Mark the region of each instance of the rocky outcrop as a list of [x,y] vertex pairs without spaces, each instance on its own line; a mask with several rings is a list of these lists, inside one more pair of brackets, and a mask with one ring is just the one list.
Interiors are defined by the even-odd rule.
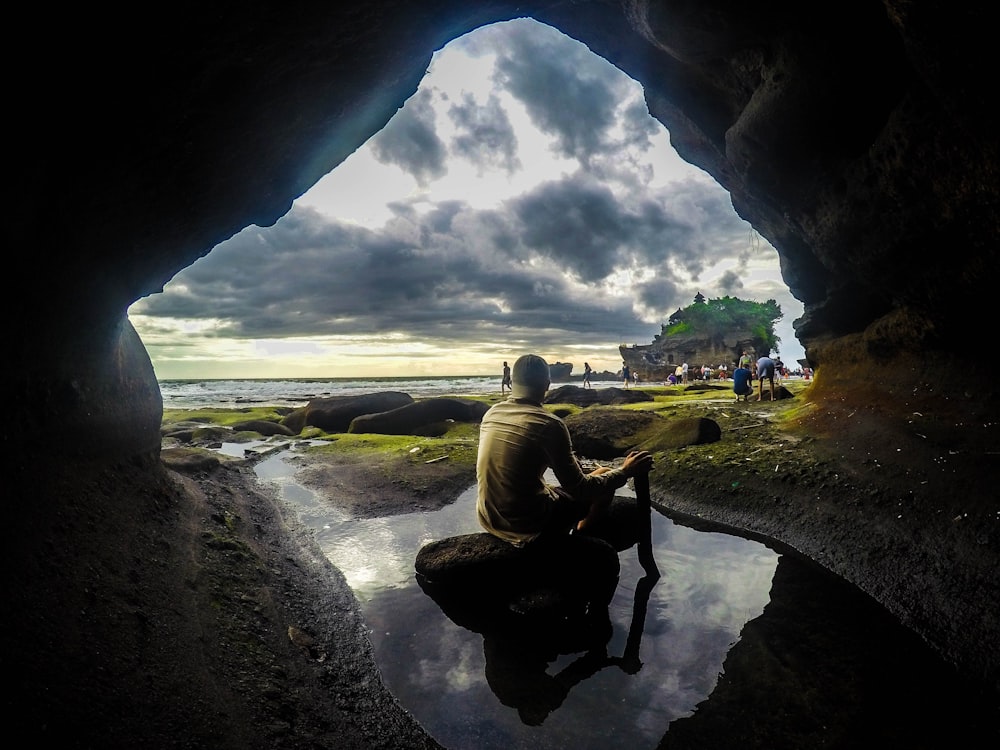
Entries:
[[686,335],[663,337],[657,336],[656,340],[649,344],[620,345],[619,353],[625,363],[645,382],[662,382],[680,365],[687,363],[692,369],[706,364],[714,369],[724,364],[731,372],[737,365],[741,353],[745,350],[756,352],[752,337],[747,334],[734,334],[717,341],[701,337]]
[[574,449],[579,456],[597,460],[609,460],[625,456],[630,450],[634,450],[646,435],[653,434],[667,426],[670,421],[657,414],[651,412],[609,408],[591,408],[562,418],[570,433]]
[[374,433],[395,435],[412,434],[416,435],[441,434],[447,429],[446,423],[450,421],[465,422],[480,422],[489,407],[485,402],[470,399],[448,398],[443,397],[423,399],[388,411],[361,415],[352,420],[347,431],[353,433]]
[[581,456],[598,460],[609,460],[627,455],[631,450],[670,451],[685,447],[715,442],[721,439],[721,427],[714,420],[702,417],[669,419],[654,413],[600,408],[581,412],[564,417],[564,421],[571,435],[575,451]]
[[544,399],[544,404],[571,404],[584,407],[596,405],[614,405],[649,402],[654,400],[652,395],[643,390],[611,387],[607,388],[584,388],[572,385],[566,385],[549,390]]
[[552,383],[564,382],[569,381],[572,375],[573,365],[572,363],[555,362],[557,363],[549,363],[550,379]]
[[381,391],[367,394],[313,399],[305,406],[294,411],[282,419],[281,424],[288,428],[295,434],[300,433],[305,426],[313,426],[330,433],[347,432],[353,420],[361,415],[385,412],[415,402],[409,394],[391,391]]
[[[619,566],[618,553],[638,544],[641,527],[635,498],[614,497],[604,519],[586,535],[572,534],[545,544],[518,548],[487,533],[466,534],[426,543],[417,553],[414,566],[420,586],[444,607],[454,621],[478,632],[499,626],[498,618],[509,618],[511,614],[560,618],[578,610],[582,612],[595,597],[604,606],[618,583]],[[537,619],[523,623],[526,627],[537,623]]]
[[292,436],[298,434],[286,425],[281,423],[265,420],[249,420],[232,424],[231,427],[233,431],[244,431],[255,432],[264,436],[272,436],[277,435]]
[[721,428],[715,420],[703,417],[668,420],[667,425],[654,436],[639,446],[649,451],[669,451],[693,445],[699,445],[717,442],[721,439]]

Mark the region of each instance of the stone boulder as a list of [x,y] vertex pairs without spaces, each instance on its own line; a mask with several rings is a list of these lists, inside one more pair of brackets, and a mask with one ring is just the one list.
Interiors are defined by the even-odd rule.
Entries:
[[231,425],[233,431],[238,431],[255,432],[265,436],[272,436],[277,435],[292,436],[298,433],[292,431],[287,425],[277,422],[266,420],[248,420]]
[[489,407],[486,403],[472,399],[440,397],[424,399],[387,411],[361,415],[352,420],[347,431],[351,433],[373,433],[394,435],[413,434],[441,434],[447,428],[433,429],[449,421],[464,422],[480,422]]
[[722,434],[720,425],[712,419],[701,417],[692,417],[668,420],[664,420],[665,424],[655,435],[649,438],[640,445],[641,449],[653,451],[674,450],[694,445],[699,445],[717,442],[721,439]]
[[577,454],[589,458],[600,460],[609,460],[626,455],[631,450],[640,449],[654,451],[674,450],[685,447],[716,442],[721,439],[721,427],[712,419],[700,417],[669,419],[654,413],[607,409],[582,411],[564,418]]
[[575,451],[578,455],[597,460],[609,460],[627,455],[630,450],[634,450],[648,435],[666,427],[668,420],[658,414],[652,412],[617,409],[601,408],[587,410],[564,417],[564,422],[569,430]]
[[551,382],[564,382],[569,380],[572,374],[573,364],[571,363],[555,362],[557,363],[550,363],[549,366],[550,378]]
[[[791,398],[794,398],[794,394],[785,387],[775,384],[775,400],[783,400]],[[764,392],[769,394],[769,387],[765,384]],[[769,400],[769,395],[764,397],[764,401]]]
[[556,538],[543,545],[531,545],[519,548],[485,532],[451,537],[428,543],[419,550],[415,560],[417,580],[422,589],[435,600],[455,623],[480,633],[499,626],[501,622],[512,618],[557,619],[585,612],[592,601],[606,606],[617,584],[620,569],[617,550],[609,543],[596,537],[574,534]]
[[299,434],[307,426],[313,426],[330,433],[346,432],[355,418],[362,415],[388,411],[415,402],[409,394],[392,391],[381,391],[374,393],[313,399],[304,407],[295,410],[281,420],[281,424],[285,425],[295,434]]
[[617,388],[587,389],[573,385],[565,385],[549,391],[543,402],[547,404],[557,404],[566,403],[584,407],[599,405],[611,405],[650,402],[654,400],[653,396],[647,392],[640,390]]
[[187,474],[193,474],[199,472],[209,471],[219,466],[221,462],[220,456],[215,452],[209,450],[185,447],[165,449],[161,451],[161,461],[170,469]]
[[645,526],[639,522],[637,499],[618,495],[613,501],[604,520],[586,535],[574,534],[549,541],[548,546],[517,548],[487,533],[460,535],[425,544],[418,552],[415,562],[416,578],[423,591],[432,597],[454,623],[478,633],[526,638],[536,644],[549,637],[551,646],[563,653],[584,650],[594,643],[580,645],[582,641],[607,639],[606,606],[617,587],[620,568],[618,553],[636,545]]

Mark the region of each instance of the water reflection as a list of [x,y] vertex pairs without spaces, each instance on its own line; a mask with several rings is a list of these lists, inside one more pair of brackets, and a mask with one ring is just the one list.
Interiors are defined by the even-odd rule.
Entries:
[[997,735],[997,708],[973,686],[963,684],[912,635],[860,593],[810,564],[739,537],[690,529],[654,512],[652,519],[653,550],[660,578],[646,576],[634,548],[620,552],[621,575],[603,630],[590,630],[570,617],[555,632],[512,632],[501,627],[463,627],[417,585],[413,567],[417,552],[428,542],[477,531],[474,487],[440,511],[376,519],[348,519],[290,479],[293,471],[279,455],[259,463],[258,474],[274,482],[297,504],[325,554],[343,573],[360,601],[383,680],[400,702],[439,743],[452,750],[494,748],[831,748],[870,746],[920,748],[973,746]]
[[[649,595],[659,576],[647,574],[637,583],[632,617],[624,649],[620,656],[608,655],[608,641],[613,633],[608,608],[603,609],[601,618],[582,622],[581,632],[571,634],[561,633],[484,634],[485,677],[490,688],[502,704],[516,709],[523,724],[539,727],[551,713],[560,707],[575,686],[606,668],[618,668],[627,675],[636,675],[642,667],[639,652]],[[560,653],[581,655],[557,672],[550,674],[548,670]]]
[[[692,531],[654,512],[652,527],[653,547],[661,577],[657,580],[647,578],[634,549],[622,552],[620,582],[607,612],[608,629],[602,642],[581,641],[580,623],[571,622],[555,639],[513,640],[498,631],[485,635],[457,625],[416,583],[413,564],[418,550],[430,541],[480,531],[475,519],[475,491],[472,487],[453,504],[438,511],[376,519],[321,519],[312,506],[305,509],[321,549],[345,576],[362,605],[382,677],[395,696],[439,742],[450,748],[516,747],[547,748],[606,748],[609,735],[617,744],[654,748],[671,720],[689,714],[714,688],[726,655],[746,621],[763,612],[779,555],[758,543],[726,535]],[[279,456],[262,462],[258,470],[273,477],[288,472],[271,463],[284,461]]]

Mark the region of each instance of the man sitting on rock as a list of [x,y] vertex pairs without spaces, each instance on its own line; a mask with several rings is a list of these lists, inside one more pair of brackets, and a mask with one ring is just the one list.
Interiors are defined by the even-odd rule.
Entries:
[[[565,535],[575,531],[583,532],[608,510],[616,489],[625,485],[629,477],[651,471],[652,455],[645,451],[634,451],[628,454],[620,468],[601,467],[590,473],[584,472],[573,450],[569,432],[563,420],[541,407],[550,383],[549,365],[541,356],[529,354],[519,358],[513,365],[511,398],[492,406],[482,418],[477,463],[478,498],[477,512],[479,524],[490,533],[520,548],[553,535]],[[547,485],[543,476],[550,467],[560,486]]]

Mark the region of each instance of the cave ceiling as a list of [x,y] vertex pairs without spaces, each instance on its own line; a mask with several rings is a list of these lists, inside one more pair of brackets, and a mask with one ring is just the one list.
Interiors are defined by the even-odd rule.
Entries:
[[[919,321],[920,336],[899,345],[948,346],[964,328],[952,300],[982,298],[996,266],[996,116],[979,81],[991,63],[977,10],[957,10],[931,3],[849,2],[817,20],[789,2],[754,6],[725,2],[376,3],[213,4],[213,12],[182,2],[154,22],[140,24],[102,11],[71,9],[54,24],[34,17],[46,66],[25,62],[12,83],[20,114],[13,126],[15,174],[20,179],[11,217],[13,244],[33,248],[27,263],[45,272],[48,290],[65,303],[32,312],[29,334],[68,339],[117,325],[131,301],[157,291],[180,270],[251,223],[267,227],[281,217],[298,197],[384,125],[417,86],[434,51],[463,33],[492,22],[530,15],[579,40],[643,84],[650,112],[666,126],[680,155],[713,175],[730,192],[735,209],[778,249],[785,281],[806,307],[797,331],[811,358],[822,359],[822,343],[898,315]],[[913,263],[948,248],[947,264]]]

